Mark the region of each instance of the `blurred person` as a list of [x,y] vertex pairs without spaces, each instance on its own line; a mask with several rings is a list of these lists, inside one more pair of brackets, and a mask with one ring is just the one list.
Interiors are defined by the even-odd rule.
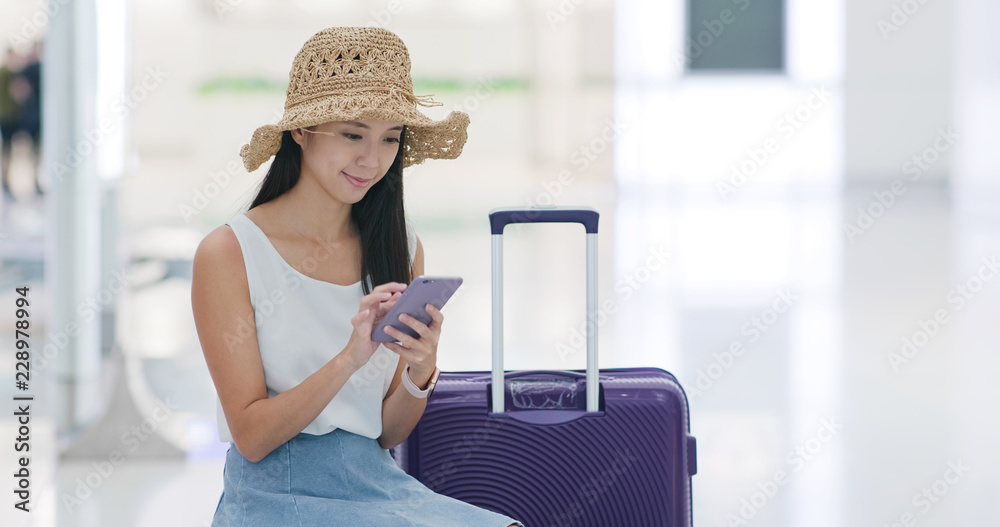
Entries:
[[26,61],[19,75],[24,81],[26,86],[26,95],[20,105],[19,124],[18,128],[25,133],[30,142],[30,153],[32,176],[37,194],[42,195],[43,191],[40,184],[41,138],[41,110],[42,90],[41,67],[41,42],[35,42],[26,56]]
[[9,173],[12,150],[13,137],[19,128],[20,110],[20,99],[24,98],[24,95],[16,96],[15,94],[18,90],[19,74],[22,67],[21,60],[12,47],[7,47],[5,54],[5,58],[0,70],[0,143],[0,174],[2,174],[2,185],[4,198],[12,198],[9,183]]
[[199,339],[216,390],[219,437],[230,442],[223,471],[223,488],[212,526],[331,525],[524,527],[512,518],[436,493],[398,467],[388,450],[404,441],[420,418],[439,372],[435,360],[444,316],[429,303],[430,324],[403,319],[420,337],[413,338],[395,329],[386,331],[400,342],[380,344],[371,340],[372,330],[416,276],[423,274],[424,250],[404,212],[402,169],[430,158],[453,159],[460,154],[467,137],[468,115],[457,111],[436,122],[423,115],[415,106],[438,104],[413,95],[409,57],[403,41],[386,29],[370,28],[328,28],[313,35],[296,55],[289,76],[284,115],[280,123],[259,127],[240,153],[249,172],[275,156],[248,210],[210,232],[199,244],[193,262],[192,307]]

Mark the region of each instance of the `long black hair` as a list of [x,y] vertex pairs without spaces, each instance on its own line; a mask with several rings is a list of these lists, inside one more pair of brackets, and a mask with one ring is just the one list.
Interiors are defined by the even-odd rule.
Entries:
[[[372,291],[366,278],[370,275],[372,286],[390,282],[410,283],[411,263],[409,259],[403,196],[402,167],[406,129],[404,125],[398,145],[398,153],[385,176],[371,187],[360,201],[351,206],[351,219],[360,232],[362,288],[365,296]],[[295,186],[300,178],[302,150],[289,131],[284,131],[280,147],[248,210],[276,198]]]

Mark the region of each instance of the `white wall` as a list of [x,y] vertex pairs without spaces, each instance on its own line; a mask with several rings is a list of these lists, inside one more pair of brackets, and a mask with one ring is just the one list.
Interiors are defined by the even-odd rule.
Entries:
[[939,155],[929,151],[926,155],[930,163],[917,174],[912,166],[903,166],[915,155],[920,155],[935,142],[939,129],[956,125],[951,109],[951,66],[953,43],[953,2],[938,0],[895,0],[891,2],[873,2],[869,0],[846,0],[846,11],[845,138],[845,159],[846,177],[849,182],[885,183],[897,178],[925,182],[944,182],[949,172],[949,151]]
[[953,54],[954,86],[952,97],[956,126],[962,138],[956,143],[954,154],[954,181],[957,192],[963,201],[976,200],[977,196],[990,197],[982,192],[983,187],[998,189],[996,174],[1000,171],[1000,156],[996,156],[997,140],[1000,136],[1000,32],[996,32],[995,21],[1000,18],[1000,3],[992,0],[961,0],[955,3],[955,27],[955,45]]

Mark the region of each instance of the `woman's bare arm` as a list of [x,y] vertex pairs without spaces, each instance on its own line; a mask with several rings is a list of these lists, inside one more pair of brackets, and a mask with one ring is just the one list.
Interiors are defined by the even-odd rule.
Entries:
[[[407,361],[400,357],[394,375],[382,404],[382,433],[377,440],[382,448],[390,449],[403,442],[409,435],[421,417],[426,407],[426,399],[416,399],[400,386],[402,371]],[[411,281],[424,273],[424,253],[422,244],[417,236],[413,266],[411,270]],[[412,379],[418,387],[424,387],[430,375],[427,379],[419,378]]]
[[276,448],[299,433],[314,420],[346,383],[355,370],[343,353],[339,353],[330,361],[298,385],[273,397],[268,397],[257,339],[254,311],[251,305],[246,271],[239,243],[230,226],[222,225],[208,234],[198,247],[193,260],[192,307],[197,331],[208,368],[217,391],[235,446],[244,457],[253,462],[259,461]]

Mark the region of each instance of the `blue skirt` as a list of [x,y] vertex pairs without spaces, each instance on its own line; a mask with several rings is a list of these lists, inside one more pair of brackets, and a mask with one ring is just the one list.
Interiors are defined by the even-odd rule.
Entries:
[[247,460],[231,442],[223,471],[224,486],[211,527],[310,527],[314,526],[385,527],[423,526],[432,527],[507,527],[512,524],[523,526],[520,522],[501,514],[436,493],[399,468],[386,449],[382,448],[375,439],[338,429],[323,435],[300,433],[256,463]]

